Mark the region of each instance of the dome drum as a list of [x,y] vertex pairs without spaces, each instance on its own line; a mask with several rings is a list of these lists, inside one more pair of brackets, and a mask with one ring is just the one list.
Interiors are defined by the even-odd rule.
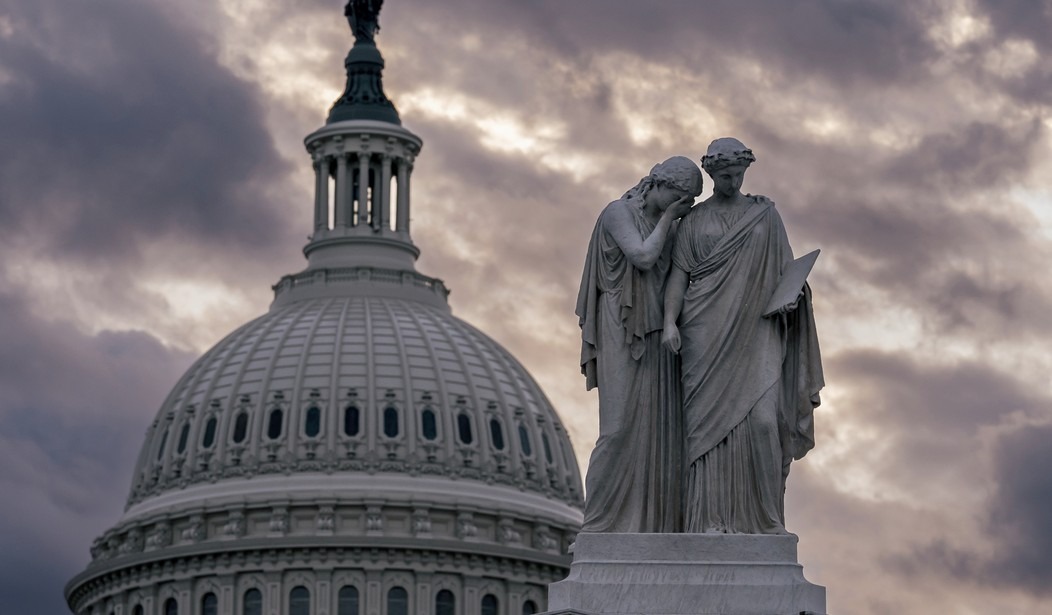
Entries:
[[[485,551],[432,550],[416,546],[383,546],[366,544],[354,546],[254,546],[217,553],[188,552],[163,558],[142,556],[118,570],[88,570],[74,579],[76,586],[68,595],[75,612],[86,612],[84,605],[93,605],[93,612],[135,614],[140,606],[143,614],[163,613],[167,601],[174,600],[178,613],[196,613],[211,593],[217,600],[219,613],[247,613],[250,596],[256,592],[261,613],[290,613],[289,602],[294,592],[305,590],[313,612],[339,615],[345,612],[368,613],[390,612],[392,590],[403,589],[409,605],[408,613],[433,613],[439,592],[451,593],[459,612],[478,612],[478,603],[489,594],[511,614],[541,612],[546,604],[546,585],[565,576],[563,565],[517,559]],[[341,600],[348,592],[356,596],[356,610],[342,610]]]
[[[317,268],[282,277],[273,287],[275,297],[272,307],[281,307],[298,300],[342,296],[368,296],[408,300],[412,300],[443,309],[449,310],[447,302],[449,291],[442,280],[422,275],[414,271],[359,266],[354,267]],[[375,238],[376,242],[386,241],[381,238]]]

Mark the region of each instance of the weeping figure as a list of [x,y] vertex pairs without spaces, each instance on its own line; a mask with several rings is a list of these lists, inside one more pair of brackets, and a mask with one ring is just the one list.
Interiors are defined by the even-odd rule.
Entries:
[[744,174],[756,156],[738,140],[724,137],[711,143],[701,165],[713,181],[713,195],[691,210],[678,225],[670,275],[666,286],[663,343],[668,350],[679,353],[681,361],[686,473],[684,531],[762,534],[785,534],[784,489],[791,461],[802,457],[814,445],[813,416],[823,379],[809,287],[804,286],[794,300],[765,316],[784,267],[794,259],[782,221],[770,199],[741,193]]
[[576,310],[582,330],[581,364],[588,390],[598,387],[600,423],[599,436],[589,462],[586,480],[586,499],[583,532],[682,532],[682,453],[683,437],[676,356],[661,346],[664,284],[671,266],[671,240],[676,222],[690,210],[701,191],[702,175],[697,165],[681,155],[659,164],[633,188],[607,206],[599,216],[590,240]]

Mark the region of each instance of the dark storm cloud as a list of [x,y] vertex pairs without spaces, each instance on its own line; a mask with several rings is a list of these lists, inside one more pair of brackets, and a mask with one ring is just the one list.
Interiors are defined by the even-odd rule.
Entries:
[[127,494],[131,471],[147,424],[180,373],[188,366],[193,356],[168,349],[144,332],[104,332],[88,336],[67,323],[44,321],[35,316],[21,299],[4,292],[0,297],[0,402],[0,484],[4,496],[0,511],[0,600],[5,614],[20,615],[66,612],[60,591],[67,580],[86,562],[89,541],[116,520]]
[[[850,383],[850,394],[839,402],[838,424],[819,423],[820,433],[836,441],[844,430],[866,430],[878,435],[864,447],[852,449],[833,462],[842,465],[863,463],[879,479],[878,495],[886,486],[906,492],[908,505],[860,501],[848,495],[831,491],[805,469],[787,493],[787,515],[795,512],[821,544],[826,533],[891,533],[895,538],[853,546],[851,555],[831,553],[827,561],[861,559],[901,578],[944,587],[947,579],[988,587],[1016,587],[1048,596],[1047,580],[1052,572],[1052,480],[1047,469],[1052,465],[1052,403],[1044,389],[979,361],[960,361],[937,365],[921,362],[904,353],[869,351],[846,352],[827,359],[827,380]],[[955,523],[977,518],[982,531],[981,537],[967,538]],[[957,522],[941,521],[939,506],[953,506]],[[969,508],[976,499],[981,502],[979,511]],[[905,596],[908,587],[894,583]],[[818,549],[841,547],[819,544]],[[855,548],[867,550],[861,558]]]
[[990,484],[994,487],[983,512],[983,541],[965,540],[960,536],[947,536],[924,542],[904,553],[890,554],[883,559],[888,566],[904,577],[952,578],[962,582],[984,586],[1021,589],[1039,596],[1052,595],[1048,579],[1052,577],[1052,495],[1052,437],[1052,402],[1045,405],[1044,422],[1029,422],[1001,431],[992,445]]
[[[990,501],[988,531],[1001,540],[994,557],[986,566],[986,572],[1002,584],[1016,586],[1046,595],[1052,594],[1052,531],[1052,423],[1028,425],[1004,434],[997,443],[993,456],[995,471],[993,479],[995,491]],[[1045,408],[1052,418],[1052,404]]]
[[960,196],[978,188],[995,189],[1014,184],[1025,172],[1033,158],[1034,148],[1044,134],[1041,123],[1035,119],[1020,128],[976,121],[957,126],[952,131],[924,135],[916,146],[890,160],[880,172],[880,180],[891,185],[909,186],[911,191],[921,190],[926,193],[934,190],[948,196]]
[[[857,350],[826,357],[826,381],[849,384],[848,395],[839,401],[838,408],[847,422],[847,429],[860,429],[875,434],[864,456],[870,473],[878,480],[878,490],[901,491],[915,497],[925,496],[932,503],[942,501],[959,490],[972,488],[984,469],[981,453],[983,433],[1018,417],[1040,418],[1052,405],[1043,388],[996,369],[987,362],[964,360],[935,364],[920,361],[907,352],[882,352],[874,350]],[[841,438],[844,424],[829,424],[833,439]]]
[[983,329],[1010,336],[1052,335],[1046,316],[1052,305],[1048,289],[1019,273],[1040,265],[1048,251],[1047,241],[1034,236],[1034,218],[1009,196],[1011,187],[1020,183],[1037,161],[1037,142],[1048,135],[1037,121],[1018,126],[1001,126],[986,122],[967,122],[951,131],[926,133],[913,147],[888,155],[878,151],[838,146],[794,149],[795,175],[790,168],[775,168],[774,190],[786,196],[787,220],[834,254],[848,280],[861,280],[894,294],[896,303],[916,308],[934,330],[977,333]]
[[1031,0],[978,0],[976,4],[980,14],[989,17],[994,29],[994,38],[1004,40],[1010,37],[1016,37],[1029,40],[1040,48],[1052,49],[1052,39],[1048,36],[1052,28],[1052,13],[1047,2],[1035,2]]
[[275,241],[282,227],[267,191],[269,181],[285,172],[263,124],[259,90],[219,67],[211,44],[172,15],[160,11],[158,3],[112,0],[85,3],[46,0],[10,4],[4,13],[12,26],[12,35],[0,38],[0,64],[8,80],[0,89],[0,133],[5,141],[0,151],[0,220],[8,236],[31,232],[47,241],[43,248],[57,258],[114,262],[135,257],[144,242],[167,236],[246,248]]
[[977,361],[958,361],[940,365],[920,362],[908,353],[866,350],[845,353],[829,358],[830,371],[843,380],[852,382],[856,402],[864,405],[850,408],[865,422],[900,429],[907,433],[955,439],[975,437],[980,427],[999,424],[1007,414],[1020,412],[1027,415],[1038,415],[1050,401],[1038,389],[1005,373],[994,371],[988,363]]
[[[1033,120],[968,113],[948,80],[932,67],[940,57],[926,28],[942,19],[935,5],[895,5],[877,2],[815,2],[795,3],[681,3],[655,11],[639,3],[607,3],[599,10],[591,3],[488,3],[463,20],[457,4],[423,7],[391,3],[384,13],[388,23],[422,24],[417,35],[453,61],[442,66],[434,81],[542,119],[555,116],[574,132],[566,141],[592,151],[638,151],[621,131],[624,121],[611,115],[602,94],[626,85],[591,82],[588,96],[578,96],[558,67],[564,64],[583,75],[596,74],[593,57],[605,51],[627,51],[649,60],[706,74],[716,88],[691,93],[702,106],[730,110],[722,132],[743,137],[762,159],[748,181],[766,173],[755,189],[786,205],[783,215],[794,232],[794,241],[816,242],[837,258],[847,279],[894,292],[897,300],[917,311],[934,331],[1007,330],[1009,335],[1052,335],[1044,315],[1052,306],[1047,290],[997,263],[1014,262],[1021,271],[1035,264],[1046,249],[1034,238],[1032,219],[1004,197],[1008,189],[1027,176],[1035,161],[1035,144],[1046,137],[1042,124]],[[797,118],[786,122],[763,101],[773,92],[748,90],[722,59],[737,55],[758,58],[770,71],[771,87],[789,97],[837,108],[863,125],[888,126],[913,143],[903,149],[861,145],[853,132],[847,141],[801,133]],[[481,36],[485,50],[491,31],[531,41],[541,69],[531,72],[499,69],[514,62],[502,46],[486,52],[460,50],[454,42],[471,33]],[[690,135],[674,115],[658,121],[666,134],[688,135],[682,143],[693,143],[695,156],[714,135]],[[429,151],[461,148],[454,133],[429,141]],[[486,183],[505,182],[511,193],[519,173],[486,175]],[[920,108],[946,109],[939,124],[925,124]],[[975,62],[1000,42],[996,39],[977,43]],[[424,57],[413,55],[401,67],[428,65]],[[809,91],[816,78],[832,85]],[[662,109],[640,109],[649,116],[662,116]],[[994,200],[970,206],[990,192]],[[987,80],[976,72],[972,77],[979,86]],[[595,191],[615,191],[612,181]],[[582,144],[578,129],[591,140]]]
[[[452,37],[477,29],[494,28],[519,34],[539,47],[567,57],[628,48],[652,60],[686,59],[717,62],[722,54],[736,54],[763,59],[765,65],[776,73],[787,71],[815,75],[845,83],[867,81],[881,83],[919,76],[918,68],[935,54],[918,18],[921,9],[913,5],[874,1],[807,0],[789,3],[772,0],[747,3],[725,0],[700,3],[689,0],[663,2],[659,11],[646,2],[565,2],[554,0],[479,3],[466,0],[455,0],[440,4],[385,6],[386,16],[412,11],[418,20],[423,13],[429,20],[447,24],[447,31]],[[470,12],[471,20],[460,18]]]
[[[282,242],[286,231],[274,203],[275,180],[287,173],[265,130],[260,92],[218,65],[212,44],[154,3],[134,1],[1,3],[0,15],[11,28],[0,40],[0,251],[9,265],[30,255],[61,267],[96,266],[92,285],[110,301],[147,308],[133,290],[136,278],[152,268],[173,267],[185,272],[233,250],[263,255]],[[192,356],[168,349],[146,332],[107,332],[89,335],[65,321],[44,320],[43,311],[61,319],[73,316],[63,297],[47,297],[45,311],[11,294],[26,282],[3,279],[0,300],[0,477],[3,495],[0,519],[0,610],[15,615],[67,612],[60,590],[86,560],[90,541],[119,517],[146,424]],[[154,263],[138,261],[148,241],[177,241],[190,257],[182,262]],[[66,289],[83,302],[81,279]]]

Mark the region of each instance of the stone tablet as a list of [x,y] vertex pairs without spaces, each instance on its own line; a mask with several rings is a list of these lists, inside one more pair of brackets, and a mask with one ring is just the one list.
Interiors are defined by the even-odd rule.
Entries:
[[782,308],[796,301],[821,250],[815,250],[788,264],[783,272],[778,285],[763,313],[763,317],[769,317],[775,314]]

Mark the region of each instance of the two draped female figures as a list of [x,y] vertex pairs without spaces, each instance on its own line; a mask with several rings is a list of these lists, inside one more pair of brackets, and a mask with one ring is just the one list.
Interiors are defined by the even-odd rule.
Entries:
[[[582,328],[582,367],[589,388],[599,387],[600,434],[587,471],[584,532],[710,532],[764,534],[784,533],[784,487],[791,460],[800,459],[813,445],[813,413],[823,381],[809,288],[804,283],[795,297],[771,310],[769,304],[793,255],[780,217],[771,200],[741,193],[742,180],[755,155],[735,138],[714,140],[701,163],[713,182],[713,196],[690,208],[701,187],[701,175],[694,163],[679,156],[657,166],[638,186],[602,211],[591,238],[577,308]],[[668,189],[654,194],[647,199],[657,185]],[[677,183],[667,177],[691,178]]]

